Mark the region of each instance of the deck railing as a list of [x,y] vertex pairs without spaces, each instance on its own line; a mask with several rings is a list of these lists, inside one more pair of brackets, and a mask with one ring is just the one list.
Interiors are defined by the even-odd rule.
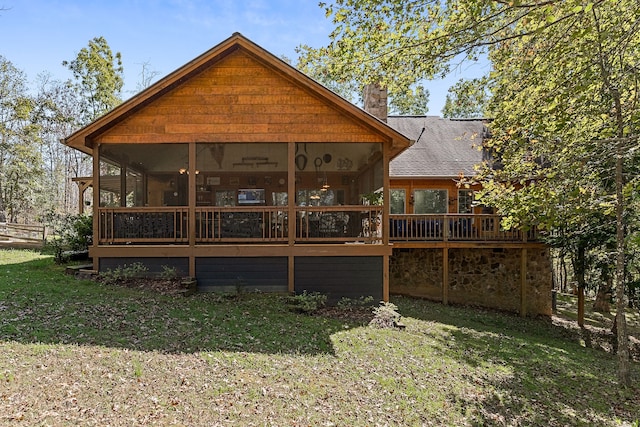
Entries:
[[[268,206],[264,207],[196,207],[196,243],[233,242],[285,242],[289,240],[290,223],[288,217],[288,208],[281,206]],[[300,206],[295,207],[296,221],[296,233],[294,238],[296,242],[338,242],[361,241],[370,243],[381,239],[381,231],[379,227],[382,210],[381,206],[324,206],[320,207]]]
[[189,239],[188,226],[188,207],[140,207],[136,208],[99,208],[99,244],[125,243],[174,243],[187,244]]
[[335,242],[359,242],[372,243],[382,240],[381,220],[383,207],[376,205],[342,205],[338,206],[303,206],[296,207],[296,241],[303,242],[318,242],[322,241]]
[[516,229],[506,230],[501,227],[501,219],[500,215],[468,214],[407,214],[405,215],[391,215],[389,227],[390,241],[398,242],[407,241],[532,241],[538,240],[538,232],[535,227],[525,232]]
[[279,206],[259,206],[254,207],[197,207],[195,224],[196,238],[196,243],[237,242],[286,242],[288,238],[287,207]]
[[[210,244],[230,242],[255,243],[288,243],[291,226],[288,217],[288,207],[279,206],[214,207],[195,208],[194,234],[196,244]],[[388,226],[390,242],[446,241],[536,241],[539,234],[535,228],[525,232],[518,230],[505,230],[500,227],[500,215],[434,214],[424,215],[391,215]],[[99,244],[139,243],[144,244],[158,244],[162,243],[189,244],[189,207],[141,207],[137,208],[99,208]],[[382,206],[349,205],[345,206],[295,206],[295,230],[294,241],[300,243],[333,242],[354,242],[373,243],[382,241]]]

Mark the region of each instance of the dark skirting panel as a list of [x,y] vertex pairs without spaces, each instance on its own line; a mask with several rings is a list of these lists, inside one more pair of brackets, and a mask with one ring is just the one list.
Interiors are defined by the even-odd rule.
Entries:
[[108,270],[113,270],[117,268],[125,268],[125,266],[130,266],[135,263],[140,263],[148,269],[147,274],[152,275],[156,275],[161,273],[164,271],[165,267],[175,269],[178,276],[188,276],[189,272],[189,263],[187,257],[180,257],[176,258],[172,257],[120,257],[116,258],[99,258],[99,271],[104,272]]
[[286,292],[288,288],[287,282],[288,266],[287,257],[244,257],[240,258],[222,257],[198,257],[196,261],[196,275],[199,291],[234,292],[240,287],[247,292],[258,290],[266,292]]
[[344,297],[353,299],[370,296],[374,298],[374,304],[383,299],[383,257],[368,256],[360,257],[295,257],[295,292],[300,294],[304,291],[311,292],[319,292],[328,295],[328,303],[335,303]]

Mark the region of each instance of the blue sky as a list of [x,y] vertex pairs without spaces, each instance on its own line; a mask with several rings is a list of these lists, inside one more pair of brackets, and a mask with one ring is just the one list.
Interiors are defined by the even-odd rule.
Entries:
[[[113,51],[121,52],[125,73],[125,98],[134,94],[144,63],[148,63],[148,69],[159,73],[159,77],[166,75],[235,33],[239,32],[278,57],[284,55],[296,62],[295,47],[302,44],[318,47],[327,44],[332,25],[317,0],[110,0],[0,0],[0,53],[15,66],[26,73],[31,82],[39,73],[48,72],[55,78],[68,79],[71,73],[61,65],[63,60],[73,60],[78,52],[94,37],[104,36]],[[481,66],[471,66],[457,71],[444,80],[430,82],[426,85],[431,94],[428,115],[439,115],[449,86],[462,77],[477,75],[485,71]]]

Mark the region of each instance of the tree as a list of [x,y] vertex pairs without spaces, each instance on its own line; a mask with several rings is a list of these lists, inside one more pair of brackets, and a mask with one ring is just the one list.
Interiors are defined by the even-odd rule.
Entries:
[[34,214],[34,200],[40,188],[38,179],[42,172],[42,160],[40,156],[36,131],[32,115],[34,107],[34,100],[29,96],[24,73],[13,66],[11,62],[0,56],[0,221],[16,222],[22,214],[25,220],[31,218]]
[[490,94],[488,86],[489,78],[487,76],[480,78],[476,78],[467,80],[461,79],[453,86],[449,88],[442,114],[446,118],[475,118],[490,117],[491,113],[488,110],[488,105]]
[[[120,53],[113,53],[104,37],[94,37],[89,43],[87,47],[81,49],[73,61],[63,61],[63,65],[69,68],[73,75],[73,80],[67,83],[73,94],[72,101],[61,105],[61,114],[68,118],[67,113],[79,108],[76,121],[73,125],[74,130],[89,123],[101,115],[114,108],[122,102],[120,97],[123,85],[123,70]],[[91,169],[89,157],[72,149],[71,160],[66,166],[73,176],[77,177],[89,173]],[[143,84],[148,82],[144,80],[147,76],[143,76]]]
[[151,69],[150,61],[146,61],[141,63],[141,72],[139,73],[140,79],[136,84],[136,91],[140,92],[147,88],[151,86],[156,78],[160,73],[159,71]]
[[[555,231],[588,224],[581,233],[574,233],[573,241],[578,242],[578,259],[583,258],[585,250],[596,247],[606,248],[614,240],[616,305],[620,381],[628,383],[628,340],[624,313],[625,261],[625,234],[636,231],[629,229],[625,216],[633,215],[632,211],[625,211],[629,190],[637,184],[625,179],[624,170],[633,170],[640,160],[636,154],[639,118],[637,86],[640,80],[638,48],[640,44],[636,1],[614,3],[602,2],[564,10],[560,4],[546,11],[554,24],[541,29],[523,21],[516,24],[516,31],[533,35],[507,41],[491,50],[491,58],[494,65],[494,96],[492,105],[496,119],[493,125],[494,145],[502,154],[505,168],[497,174],[490,172],[495,178],[485,186],[485,195],[499,206],[512,222],[525,227],[535,221]],[[520,191],[512,191],[505,182],[520,181]],[[557,16],[568,17],[562,23],[554,23]],[[578,266],[579,277],[584,274],[584,266]],[[513,62],[514,57],[524,59]]]
[[72,86],[64,82],[52,79],[50,75],[43,73],[38,76],[36,83],[37,96],[35,100],[34,119],[38,125],[38,135],[41,142],[41,151],[45,166],[45,174],[43,178],[43,185],[47,190],[47,197],[39,203],[40,211],[53,211],[65,214],[78,212],[78,188],[68,177],[87,176],[91,174],[91,168],[85,155],[60,143],[60,140],[69,135],[79,127],[82,107],[78,98]]
[[372,0],[337,0],[333,5],[322,4],[335,24],[329,45],[312,53],[333,75],[381,82],[392,90],[447,72],[454,61],[462,57],[473,60],[478,54],[488,53],[493,66],[490,81],[492,88],[491,110],[495,118],[491,126],[493,137],[490,148],[502,157],[503,171],[486,171],[485,198],[499,206],[506,217],[505,226],[515,225],[525,227],[537,225],[553,230],[564,221],[573,224],[572,229],[579,230],[581,224],[598,227],[589,218],[605,217],[615,230],[617,325],[620,381],[625,385],[629,382],[628,341],[624,320],[625,217],[631,214],[625,207],[625,196],[635,184],[625,180],[625,170],[637,162],[635,155],[639,120],[638,97],[640,0],[604,1],[567,0],[562,2],[517,0],[509,1],[474,0],[428,1]]
[[[324,62],[326,58],[318,56],[316,51],[308,46],[300,46],[296,50],[300,56],[296,67],[326,87],[353,103],[362,103],[362,96],[364,88],[367,84],[376,82],[375,80],[367,79],[362,76],[355,75],[351,76],[341,76],[328,64]],[[392,91],[389,91],[389,114],[408,115],[425,115],[428,111],[429,92],[420,82],[413,82],[406,85],[394,86]]]
[[114,55],[105,38],[100,36],[89,41],[88,47],[82,48],[73,61],[63,61],[63,65],[71,71],[75,82],[72,86],[81,100],[83,106],[81,120],[81,125],[87,124],[102,114],[110,110],[122,102],[120,96],[123,85],[123,70],[120,52]]

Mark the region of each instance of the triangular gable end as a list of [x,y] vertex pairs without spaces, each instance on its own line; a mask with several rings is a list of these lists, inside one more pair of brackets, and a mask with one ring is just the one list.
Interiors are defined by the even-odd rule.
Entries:
[[392,156],[408,146],[409,142],[404,136],[314,81],[237,33],[229,39],[184,66],[68,138],[66,144],[90,153],[95,142],[134,143],[184,142],[391,142]]

